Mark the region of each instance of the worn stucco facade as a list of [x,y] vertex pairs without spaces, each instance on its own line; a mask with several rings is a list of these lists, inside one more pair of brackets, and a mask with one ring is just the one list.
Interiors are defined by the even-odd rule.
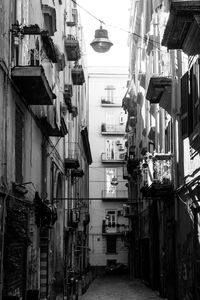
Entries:
[[19,1],[0,1],[1,12],[0,37],[1,42],[0,53],[0,108],[0,126],[1,130],[0,143],[0,177],[1,183],[0,190],[1,210],[0,263],[1,267],[0,278],[0,297],[15,296],[21,299],[54,299],[58,297],[72,299],[74,293],[78,293],[78,287],[73,289],[74,283],[71,278],[80,278],[88,269],[88,224],[89,220],[88,201],[88,166],[92,163],[87,127],[87,75],[84,71],[85,65],[81,56],[85,52],[79,22],[77,6],[72,1]]

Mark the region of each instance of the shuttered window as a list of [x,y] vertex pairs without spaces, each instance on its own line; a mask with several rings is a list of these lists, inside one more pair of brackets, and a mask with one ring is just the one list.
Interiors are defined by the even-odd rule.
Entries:
[[199,106],[199,100],[200,102],[199,95],[199,82],[200,78],[199,77],[199,60],[197,60],[195,64],[192,67],[190,71],[190,84],[192,108],[192,121],[193,119],[192,129],[194,129],[199,122],[200,121]]
[[19,108],[20,107],[16,106],[15,121],[15,181],[19,183],[22,182],[23,182],[23,149],[24,131],[24,118],[23,114]]
[[182,76],[181,81],[181,118],[182,138],[183,138],[187,137],[189,133],[188,128],[188,113],[189,95],[189,79],[188,72],[187,72]]
[[198,59],[191,68],[189,72],[187,72],[182,76],[181,81],[181,115],[182,133],[182,137],[184,138],[188,136],[194,131],[195,127],[199,124],[200,120],[200,64]]

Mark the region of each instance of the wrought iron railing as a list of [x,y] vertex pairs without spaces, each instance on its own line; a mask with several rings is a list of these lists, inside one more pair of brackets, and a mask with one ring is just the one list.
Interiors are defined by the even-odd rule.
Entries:
[[125,132],[125,124],[121,124],[115,125],[117,124],[110,124],[102,123],[101,128],[102,135],[103,134],[109,133],[114,134],[124,134]]
[[110,154],[105,153],[101,153],[101,161],[104,162],[124,162],[125,158],[126,152],[114,152]]
[[105,198],[121,199],[127,199],[128,197],[128,192],[127,188],[126,190],[119,190],[114,187],[112,188],[114,189],[106,190],[102,190],[102,198],[107,199]]
[[173,162],[172,155],[170,154],[156,154],[153,158],[153,178],[154,182],[160,183],[163,184],[172,184],[173,178]]

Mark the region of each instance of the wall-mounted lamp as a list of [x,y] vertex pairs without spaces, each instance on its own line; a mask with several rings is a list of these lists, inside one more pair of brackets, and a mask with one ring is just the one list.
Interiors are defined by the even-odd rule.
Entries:
[[90,44],[94,50],[95,51],[99,53],[106,53],[104,52],[110,51],[109,50],[113,44],[109,39],[108,36],[108,31],[102,28],[102,25],[100,25],[100,29],[97,29],[95,32],[95,36],[94,40]]

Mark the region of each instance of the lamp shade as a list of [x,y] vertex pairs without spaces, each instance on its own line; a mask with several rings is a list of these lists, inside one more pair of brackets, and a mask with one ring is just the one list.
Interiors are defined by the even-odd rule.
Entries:
[[101,28],[103,27],[101,25],[99,30],[98,28],[95,32],[95,36],[94,40],[90,44],[95,51],[100,53],[104,53],[108,51],[111,47],[113,44],[108,38],[108,34],[107,30]]

